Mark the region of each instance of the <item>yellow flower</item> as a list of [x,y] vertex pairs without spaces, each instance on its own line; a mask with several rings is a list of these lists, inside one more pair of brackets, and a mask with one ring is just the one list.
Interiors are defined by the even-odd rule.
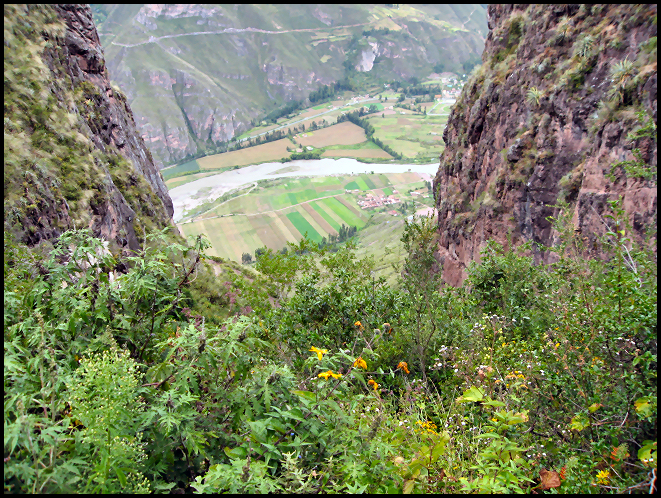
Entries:
[[360,321],[356,321],[353,325],[361,330],[363,329],[363,327]]
[[342,375],[343,374],[331,372],[333,371],[331,370],[324,372],[318,374],[318,377],[321,378],[327,379],[331,376],[335,378],[340,378]]
[[601,470],[596,476],[597,480],[599,484],[606,484],[609,482],[610,476],[610,471],[608,470]]
[[371,378],[368,382],[368,385],[372,385],[375,391],[378,389],[379,386],[380,385],[373,380]]
[[410,373],[406,362],[399,362],[399,364],[397,366],[398,369],[402,369],[406,374],[409,374]]
[[354,361],[353,366],[359,368],[367,369],[367,365],[364,359],[363,360],[361,356]]
[[314,347],[311,347],[309,351],[311,351],[317,353],[318,359],[321,360],[323,355],[324,354],[328,353],[328,350],[323,349],[319,349],[313,346]]

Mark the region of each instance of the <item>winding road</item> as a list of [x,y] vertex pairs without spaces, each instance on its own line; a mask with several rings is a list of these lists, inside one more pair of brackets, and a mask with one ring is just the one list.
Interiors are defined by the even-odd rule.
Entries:
[[129,48],[157,42],[164,39],[175,38],[185,36],[194,36],[220,34],[233,34],[245,32],[252,32],[268,34],[282,34],[296,32],[311,32],[342,29],[344,28],[364,26],[378,22],[378,19],[364,23],[349,25],[318,28],[313,28],[286,30],[276,31],[264,30],[250,27],[246,28],[227,28],[222,30],[184,33],[169,35],[165,35],[158,37],[150,36],[149,40],[133,44],[128,44],[118,43],[114,41],[109,42],[113,45]]

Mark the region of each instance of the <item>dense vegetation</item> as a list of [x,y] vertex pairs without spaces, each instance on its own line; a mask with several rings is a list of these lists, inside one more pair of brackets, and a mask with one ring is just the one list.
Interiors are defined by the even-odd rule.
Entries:
[[633,245],[619,204],[612,204],[611,230],[602,240],[608,259],[588,259],[580,235],[573,232],[568,208],[554,223],[562,238],[555,248],[557,262],[549,266],[534,265],[527,245],[511,251],[491,242],[462,288],[442,287],[435,252],[437,232],[430,218],[408,223],[402,240],[407,251],[397,288],[370,277],[373,260],[356,260],[350,243],[332,254],[305,240],[283,252],[260,251],[256,267],[266,281],[206,283],[224,297],[206,302],[201,313],[199,290],[205,242],[201,237],[189,246],[159,242],[164,234],[156,232],[141,253],[121,261],[86,231],[67,231],[45,255],[19,244],[5,234],[4,351],[4,492],[467,492],[506,492],[550,490],[565,492],[649,491],[656,475],[656,258],[647,248]]

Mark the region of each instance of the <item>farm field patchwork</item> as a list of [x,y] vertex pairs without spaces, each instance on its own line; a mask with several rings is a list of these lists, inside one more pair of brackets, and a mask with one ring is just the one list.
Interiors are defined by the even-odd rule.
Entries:
[[263,182],[248,195],[234,198],[191,222],[178,225],[185,236],[205,233],[213,245],[207,253],[240,262],[243,252],[253,253],[257,248],[265,246],[278,251],[286,246],[286,242],[298,242],[306,231],[311,240],[319,242],[330,234],[336,235],[342,225],[360,228],[369,220],[370,213],[361,210],[352,195],[346,195],[344,187],[347,183],[357,182],[365,186],[381,186],[389,183],[388,175],[370,175],[338,176],[305,178],[281,178]]
[[[314,120],[318,123],[334,123],[341,114],[373,104],[379,109],[379,113],[366,117],[376,130],[375,136],[407,158],[423,161],[436,159],[444,148],[442,133],[448,116],[423,116],[403,109],[385,110],[384,106],[392,106],[395,102],[394,98],[385,101],[373,100],[357,103],[351,99],[351,93],[343,98],[309,108],[290,118],[280,118],[277,124],[258,126],[242,134],[239,139],[281,127],[285,132],[289,129],[295,134],[297,142],[304,147],[325,148],[321,157],[348,157],[372,159],[393,159],[390,155],[366,138],[364,131],[353,123],[345,122],[310,131],[310,124]],[[277,161],[290,155],[288,147],[293,150],[294,144],[288,139],[284,138],[279,140],[220,154],[215,154],[162,170],[167,187],[171,189],[203,177],[204,173],[266,162]],[[433,113],[449,113],[452,103],[423,103],[423,107],[430,109],[434,106]],[[302,123],[308,129],[305,138],[298,128]],[[311,117],[329,110],[329,106],[337,108],[316,118]],[[404,103],[413,101],[407,98]],[[191,173],[199,171],[200,175]],[[187,173],[186,177],[178,176]]]
[[385,216],[386,225],[402,218],[378,212],[393,209],[387,206],[375,210],[363,210],[356,202],[360,194],[345,194],[345,188],[358,189],[362,192],[371,191],[375,195],[391,195],[395,189],[402,200],[414,201],[418,209],[433,204],[433,200],[421,196],[413,197],[408,191],[422,189],[425,185],[422,175],[412,172],[396,174],[369,174],[303,178],[279,178],[260,182],[249,194],[234,198],[192,222],[178,225],[185,236],[205,233],[212,244],[208,254],[240,261],[243,253],[248,252],[253,256],[256,249],[265,246],[274,250],[280,250],[289,242],[298,242],[306,231],[311,240],[318,242],[330,234],[336,235],[342,225],[363,228],[373,216]]

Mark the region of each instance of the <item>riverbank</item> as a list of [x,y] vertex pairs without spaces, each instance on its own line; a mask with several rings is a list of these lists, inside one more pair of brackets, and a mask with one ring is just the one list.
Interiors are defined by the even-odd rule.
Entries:
[[260,180],[281,177],[347,175],[365,173],[400,173],[409,172],[425,173],[433,177],[438,169],[438,162],[427,164],[400,164],[394,163],[372,164],[365,164],[351,158],[322,158],[317,160],[299,160],[286,163],[286,167],[280,162],[263,163],[258,165],[253,165],[213,175],[176,187],[169,191],[174,207],[174,213],[173,218],[175,222],[181,221],[184,212],[217,198],[234,189]]

